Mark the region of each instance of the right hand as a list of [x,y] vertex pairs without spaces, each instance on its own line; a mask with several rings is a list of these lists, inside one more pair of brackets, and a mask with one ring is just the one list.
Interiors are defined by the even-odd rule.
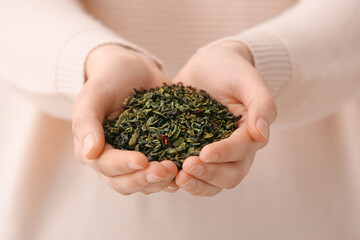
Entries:
[[237,129],[227,138],[204,146],[200,152],[199,156],[192,156],[184,160],[183,168],[176,177],[176,184],[189,193],[198,196],[213,196],[217,194],[223,189],[231,189],[237,186],[249,172],[255,156],[256,152],[267,144],[269,137],[269,126],[275,121],[277,110],[268,85],[259,73],[254,67],[251,52],[244,43],[233,41],[228,41],[209,47],[197,52],[187,63],[175,78],[173,82],[180,82],[206,91],[225,106],[236,116],[242,114],[242,118]]
[[113,120],[121,113],[123,100],[131,94],[133,88],[149,88],[159,86],[164,82],[169,82],[152,60],[139,52],[117,45],[105,45],[99,47],[91,52],[86,63],[85,69],[87,80],[75,101],[73,111],[73,127],[75,154],[77,159],[81,162],[88,165],[94,169],[105,183],[118,192],[124,195],[140,192],[147,194],[164,190],[168,192],[175,192],[178,188],[173,179],[178,173],[176,165],[171,161],[166,160],[161,162],[149,162],[146,156],[139,152],[114,149],[110,144],[105,143],[104,131],[102,125],[106,117]]

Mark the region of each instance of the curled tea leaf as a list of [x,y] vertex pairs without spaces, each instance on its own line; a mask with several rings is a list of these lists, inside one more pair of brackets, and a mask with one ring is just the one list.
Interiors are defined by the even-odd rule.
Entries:
[[165,85],[161,87],[153,88],[148,90],[144,89],[134,90],[133,94],[124,100],[123,104],[125,109],[116,120],[106,120],[103,125],[104,129],[106,142],[111,144],[114,148],[119,149],[139,151],[143,153],[147,156],[149,161],[173,160],[180,170],[184,160],[191,155],[199,155],[201,150],[205,145],[228,137],[238,126],[238,122],[242,116],[235,116],[229,112],[228,108],[209,96],[205,91],[196,89],[191,87],[186,87],[181,84]]

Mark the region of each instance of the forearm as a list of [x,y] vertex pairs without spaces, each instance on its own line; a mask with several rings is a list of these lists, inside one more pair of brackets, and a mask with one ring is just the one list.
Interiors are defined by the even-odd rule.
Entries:
[[0,7],[0,27],[2,34],[0,49],[1,54],[0,59],[0,78],[7,82],[26,95],[43,110],[53,115],[70,119],[73,100],[82,87],[85,79],[84,67],[87,56],[93,49],[101,45],[111,43],[118,44],[141,51],[145,51],[130,43],[102,25],[86,12],[78,1],[72,0],[68,1],[56,0],[45,1],[37,0],[28,1],[24,0],[9,0]]
[[304,0],[283,14],[271,20],[240,34],[222,39],[216,43],[227,41],[238,41],[246,44],[249,48],[253,57],[255,66],[266,80],[276,101],[279,112],[277,124],[286,127],[296,126],[310,123],[325,117],[340,108],[343,104],[354,96],[359,88],[358,66],[360,66],[360,47],[358,39],[360,39],[360,30],[358,26],[360,18],[357,12],[360,8],[360,2],[354,0],[338,1],[340,0],[327,1],[323,0],[309,1]]
[[[339,1],[328,1],[318,0],[316,1],[304,1],[283,15],[259,27],[255,31],[267,33],[279,39],[288,53],[291,70],[291,77],[279,90],[276,99],[279,110],[278,123],[283,125],[304,124],[316,121],[339,109],[343,104],[355,95],[359,86],[358,68],[360,64],[360,47],[359,43],[360,31],[358,24],[360,20],[358,13],[360,2],[355,0]],[[282,72],[280,64],[277,71]]]

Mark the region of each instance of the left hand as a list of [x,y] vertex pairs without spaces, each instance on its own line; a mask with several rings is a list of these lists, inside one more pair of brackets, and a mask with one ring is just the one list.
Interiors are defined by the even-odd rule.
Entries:
[[146,156],[140,152],[115,149],[105,141],[103,125],[105,118],[114,119],[123,111],[123,100],[131,94],[133,88],[143,87],[148,88],[158,86],[168,81],[153,60],[147,56],[137,51],[115,44],[107,44],[94,49],[88,56],[85,66],[85,71],[88,78],[75,100],[73,111],[73,126],[75,155],[78,160],[94,169],[102,180],[113,189],[123,195],[133,194],[137,192],[148,194],[164,190],[168,192],[174,192],[178,189],[173,179],[178,171],[176,165],[171,161],[149,162]]
[[183,164],[183,170],[179,172],[176,178],[176,184],[186,191],[193,195],[202,196],[210,196],[218,194],[223,188],[230,189],[238,185],[247,174],[253,162],[256,151],[265,146],[269,138],[269,126],[276,119],[277,109],[266,82],[253,66],[253,60],[249,49],[243,44],[239,42],[225,42],[200,51],[195,54],[175,78],[173,82],[182,82],[185,86],[190,85],[196,88],[205,90],[214,98],[229,108],[234,115],[243,115],[238,129],[228,138],[205,146],[201,151],[199,156],[192,156],[186,159]]

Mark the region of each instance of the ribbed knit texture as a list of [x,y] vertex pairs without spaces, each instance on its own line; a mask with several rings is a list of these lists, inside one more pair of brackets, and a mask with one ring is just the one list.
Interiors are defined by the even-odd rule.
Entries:
[[[101,239],[150,240],[217,240],[221,239],[270,240],[360,240],[360,103],[359,88],[360,44],[360,0],[304,0],[294,5],[294,0],[211,0],[207,1],[193,0],[174,1],[164,0],[66,0],[7,0],[0,8],[0,78],[15,88],[0,88],[0,110],[2,114],[0,164],[0,240],[97,240]],[[104,185],[93,170],[77,162],[74,156],[71,123],[38,112],[37,107],[55,116],[70,119],[73,100],[84,82],[84,64],[90,51],[103,44],[122,44],[147,54],[151,53],[162,59],[171,79],[199,48],[227,40],[244,42],[251,50],[256,67],[268,83],[276,101],[279,113],[276,121],[271,127],[269,144],[258,152],[249,174],[236,189],[225,190],[215,197],[204,198],[194,197],[182,191],[172,194],[163,192],[146,196],[138,194],[125,197]],[[14,89],[25,95],[28,100],[15,96],[9,96]]]
[[271,34],[261,31],[254,31],[250,30],[238,35],[226,37],[215,41],[200,49],[201,50],[228,41],[237,41],[246,44],[250,50],[254,60],[255,67],[264,78],[268,84],[272,94],[275,99],[287,82],[291,81],[292,73],[292,69],[291,60],[288,51],[282,42],[277,38]]
[[57,91],[60,95],[73,102],[76,96],[83,86],[85,78],[85,65],[88,54],[93,50],[98,47],[105,44],[118,44],[135,50],[143,53],[149,56],[160,66],[162,65],[161,61],[140,47],[123,39],[111,31],[103,29],[92,29],[83,31],[77,33],[69,39],[61,50],[58,59],[56,73],[56,85]]
[[106,26],[113,29],[126,39],[146,49],[157,56],[164,62],[169,74],[170,78],[174,77],[184,64],[194,53],[199,48],[220,38],[237,34],[248,28],[253,26],[275,16],[294,4],[296,0],[287,0],[265,1],[261,0],[243,1],[167,1],[163,0],[141,1],[142,2],[128,0],[122,1],[104,0],[100,1],[96,0],[85,0],[84,2],[87,10],[96,17]]
[[253,56],[254,62],[256,68],[265,79],[269,85],[270,90],[272,94],[275,99],[282,89],[286,83],[290,81],[292,76],[292,66],[290,56],[286,48],[279,38],[271,34],[266,32],[256,31],[247,31],[235,38],[246,44],[249,48]]

